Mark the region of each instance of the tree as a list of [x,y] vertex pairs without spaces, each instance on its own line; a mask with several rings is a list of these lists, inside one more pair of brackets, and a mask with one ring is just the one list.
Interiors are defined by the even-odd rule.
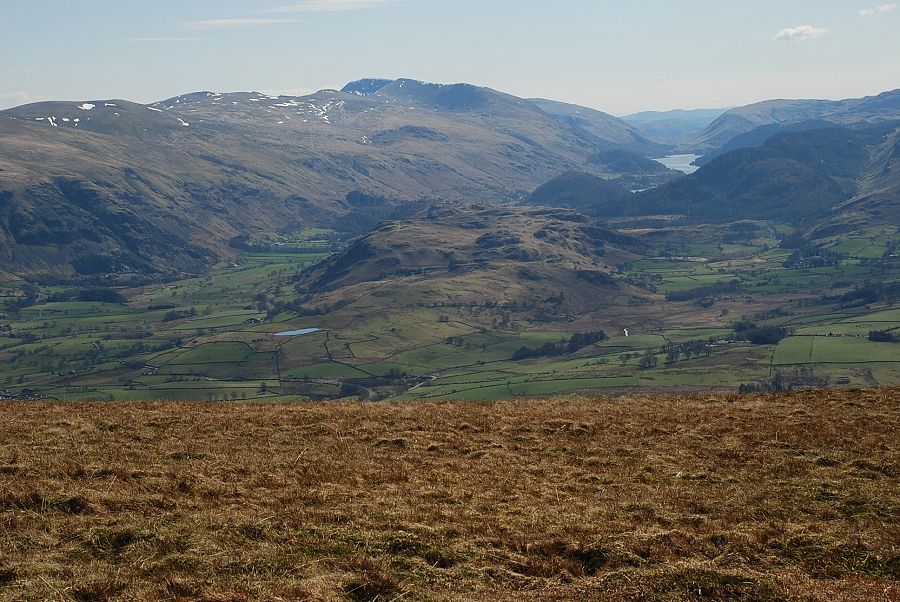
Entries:
[[647,354],[642,357],[639,363],[639,367],[644,370],[649,369],[656,367],[658,362],[657,357],[648,351]]
[[868,335],[868,339],[873,342],[880,342],[895,343],[900,342],[900,337],[892,332],[881,330],[883,331],[870,331]]

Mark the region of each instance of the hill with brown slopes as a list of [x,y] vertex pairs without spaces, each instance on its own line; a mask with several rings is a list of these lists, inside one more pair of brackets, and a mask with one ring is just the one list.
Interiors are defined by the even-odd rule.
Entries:
[[[540,310],[574,315],[603,306],[619,295],[647,296],[648,292],[615,282],[610,273],[624,263],[637,259],[642,249],[641,243],[570,210],[508,208],[491,205],[461,206],[447,203],[429,208],[413,219],[387,222],[354,242],[350,247],[299,275],[298,290],[305,293],[301,311],[316,312],[317,308],[334,307],[390,282],[390,294],[411,304],[421,302],[423,290],[434,300],[451,298],[462,305],[504,305],[531,312]],[[539,300],[549,300],[546,308]]]
[[526,100],[470,85],[443,86],[398,79],[370,96],[327,90],[305,97],[274,97],[256,93],[221,94],[208,92],[185,95],[147,106],[117,100],[38,103],[0,112],[0,236],[10,270],[47,279],[111,273],[156,276],[198,271],[228,254],[228,240],[242,234],[283,232],[310,226],[332,227],[355,209],[343,201],[353,190],[403,201],[426,199],[465,201],[513,198],[558,174],[574,168],[597,170],[587,159],[601,151],[621,146],[653,148],[623,124],[608,127],[607,134],[588,136]]
[[900,598],[900,446],[900,392],[879,390],[806,392],[789,395],[767,395],[598,399],[580,396],[551,400],[513,399],[503,402],[266,404],[76,404],[6,403],[0,411],[0,525],[0,600],[279,600],[364,601],[380,600],[603,601],[870,602]]

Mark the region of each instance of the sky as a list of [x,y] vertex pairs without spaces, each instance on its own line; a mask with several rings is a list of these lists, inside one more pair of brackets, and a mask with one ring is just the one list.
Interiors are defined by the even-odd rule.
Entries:
[[747,3],[728,0],[287,0],[168,0],[113,2],[106,0],[0,0],[0,109],[40,100],[124,99],[147,103],[194,91],[254,91],[300,95],[366,77],[410,78],[441,83],[469,82],[525,97],[542,97],[585,105],[618,115],[647,110],[732,107],[772,98],[851,98],[900,88],[900,6],[883,0],[756,0]]

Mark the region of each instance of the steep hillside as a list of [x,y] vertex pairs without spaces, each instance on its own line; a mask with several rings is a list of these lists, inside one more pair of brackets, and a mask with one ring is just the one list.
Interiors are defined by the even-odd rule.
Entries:
[[809,234],[812,239],[820,239],[837,236],[839,241],[841,236],[853,232],[870,232],[873,228],[884,224],[895,227],[900,224],[900,126],[886,135],[880,144],[873,145],[870,151],[872,159],[863,169],[857,192],[853,197],[836,206],[822,223],[817,225]]
[[531,99],[532,103],[540,109],[568,126],[587,142],[601,147],[605,150],[616,148],[629,151],[644,156],[659,156],[669,150],[667,145],[649,141],[642,136],[635,128],[618,118],[594,109],[546,99]]
[[290,167],[298,157],[276,152],[284,147],[271,147],[263,157],[253,152],[254,142],[243,147],[233,138],[226,141],[214,133],[182,124],[177,116],[139,106],[99,101],[88,110],[83,103],[35,105],[5,113],[0,119],[0,238],[3,242],[4,265],[13,272],[46,279],[113,274],[130,277],[160,277],[201,270],[228,254],[228,240],[245,231],[273,231],[327,219],[333,210],[296,194],[305,187],[308,174]]
[[684,149],[704,153],[723,146],[736,136],[766,125],[781,123],[794,123],[818,119],[843,124],[865,123],[900,119],[900,90],[894,90],[870,97],[837,101],[813,100],[772,100],[732,109],[713,122],[705,131],[684,145]]

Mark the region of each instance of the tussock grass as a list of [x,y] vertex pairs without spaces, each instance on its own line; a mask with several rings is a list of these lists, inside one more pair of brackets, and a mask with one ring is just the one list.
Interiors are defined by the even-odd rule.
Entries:
[[304,404],[5,404],[0,412],[0,599],[5,600],[564,600],[744,600],[899,600],[900,571],[900,390],[803,392],[791,395],[719,396],[603,399],[581,396],[482,403]]

